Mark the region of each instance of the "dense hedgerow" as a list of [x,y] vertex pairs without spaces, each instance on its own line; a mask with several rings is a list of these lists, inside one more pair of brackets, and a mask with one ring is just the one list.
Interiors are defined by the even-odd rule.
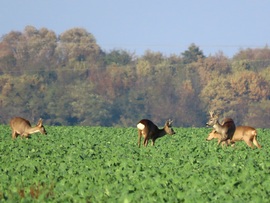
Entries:
[[268,153],[270,129],[258,129],[258,139],[263,149],[249,149],[244,142],[238,142],[234,148],[230,147],[225,148],[217,147],[217,141],[204,141],[211,129],[203,128],[174,128],[177,134],[172,136],[166,136],[156,141],[156,146],[137,148],[137,132],[135,128],[91,127],[46,127],[48,135],[35,134],[28,140],[18,138],[12,141],[9,126],[0,126],[1,133],[0,138],[0,202],[27,202],[35,200],[45,202],[170,202],[268,202],[270,181],[268,177],[270,173],[270,159]]

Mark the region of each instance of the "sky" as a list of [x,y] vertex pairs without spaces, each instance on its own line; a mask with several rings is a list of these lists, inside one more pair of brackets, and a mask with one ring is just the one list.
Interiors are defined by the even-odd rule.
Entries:
[[27,25],[33,26],[37,29],[46,28],[53,31],[58,35],[72,28],[83,28],[93,35],[101,49],[108,52],[116,49],[124,50],[139,56],[143,55],[148,50],[155,52],[160,52],[166,56],[175,55],[181,55],[193,43],[201,49],[206,56],[213,55],[221,52],[228,57],[232,57],[242,49],[253,48],[262,48],[270,44],[270,0],[10,0],[0,2],[0,38],[11,31],[18,31],[22,32]]

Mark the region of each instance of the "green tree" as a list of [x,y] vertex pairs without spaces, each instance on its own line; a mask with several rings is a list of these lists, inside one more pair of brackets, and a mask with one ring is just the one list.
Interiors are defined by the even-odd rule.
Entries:
[[114,64],[123,66],[126,65],[130,64],[132,62],[133,58],[132,54],[128,53],[127,51],[121,50],[113,50],[110,52],[105,54],[104,59],[105,65],[109,65]]
[[251,65],[248,60],[244,59],[246,60],[237,60],[232,62],[232,68],[233,72],[240,72],[248,70],[252,70]]
[[67,84],[57,80],[50,84],[49,85],[44,96],[44,100],[46,103],[46,108],[44,108],[44,119],[48,125],[71,125],[78,124],[77,118],[72,117],[72,108],[71,103],[72,101],[69,92],[70,90]]
[[69,85],[68,90],[70,98],[71,111],[71,115],[76,121],[76,123],[71,123],[74,125],[96,125],[109,126],[110,122],[109,122],[112,116],[110,112],[110,102],[104,98],[99,94],[95,94],[93,90],[94,85],[86,81],[75,81],[73,84]]
[[194,44],[191,44],[186,51],[182,53],[183,58],[183,62],[184,64],[188,64],[193,62],[197,62],[200,58],[205,58],[205,57],[202,50],[198,49],[200,48]]
[[1,103],[1,110],[2,114],[9,118],[20,115],[20,116],[25,117],[32,120],[36,120],[43,115],[46,108],[46,103],[44,99],[44,95],[46,94],[46,87],[42,78],[36,75],[32,75],[30,76],[24,75],[17,77],[6,75],[2,75],[0,78],[0,82],[2,86],[0,99]]
[[245,112],[245,116],[243,122],[244,125],[255,126],[253,127],[260,128],[269,128],[269,123],[266,121],[269,121],[270,117],[270,103],[269,99],[265,99],[258,102],[254,102],[250,104],[249,105],[249,111],[247,112]]

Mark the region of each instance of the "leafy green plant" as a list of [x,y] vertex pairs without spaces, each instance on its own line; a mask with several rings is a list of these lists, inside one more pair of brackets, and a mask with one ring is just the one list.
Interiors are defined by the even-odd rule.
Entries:
[[269,137],[270,129],[258,129],[259,141],[262,145],[262,149],[251,149],[241,142],[237,143],[235,147],[217,147],[217,141],[206,142],[205,140],[210,130],[206,128],[175,128],[177,134],[173,136],[166,136],[157,142],[155,147],[137,147],[137,132],[135,128],[91,127],[70,127],[62,126],[46,127],[48,135],[33,135],[31,139],[20,139],[12,140],[9,127],[2,125],[0,129],[2,133],[0,137],[0,202],[27,202],[31,201],[54,202],[181,202],[209,202],[213,201],[222,202],[268,202],[270,165],[267,147],[270,143]]

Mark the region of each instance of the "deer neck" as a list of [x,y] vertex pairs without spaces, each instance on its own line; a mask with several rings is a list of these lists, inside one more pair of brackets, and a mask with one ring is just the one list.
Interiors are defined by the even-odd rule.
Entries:
[[223,128],[223,127],[219,122],[218,120],[216,123],[216,124],[213,125],[213,128],[218,132],[220,132]]
[[158,137],[162,137],[166,135],[167,134],[165,130],[165,128],[161,129],[158,129],[157,137],[160,138]]
[[25,130],[28,134],[31,134],[36,133],[40,131],[39,129],[41,129],[37,126],[33,127],[30,127]]

